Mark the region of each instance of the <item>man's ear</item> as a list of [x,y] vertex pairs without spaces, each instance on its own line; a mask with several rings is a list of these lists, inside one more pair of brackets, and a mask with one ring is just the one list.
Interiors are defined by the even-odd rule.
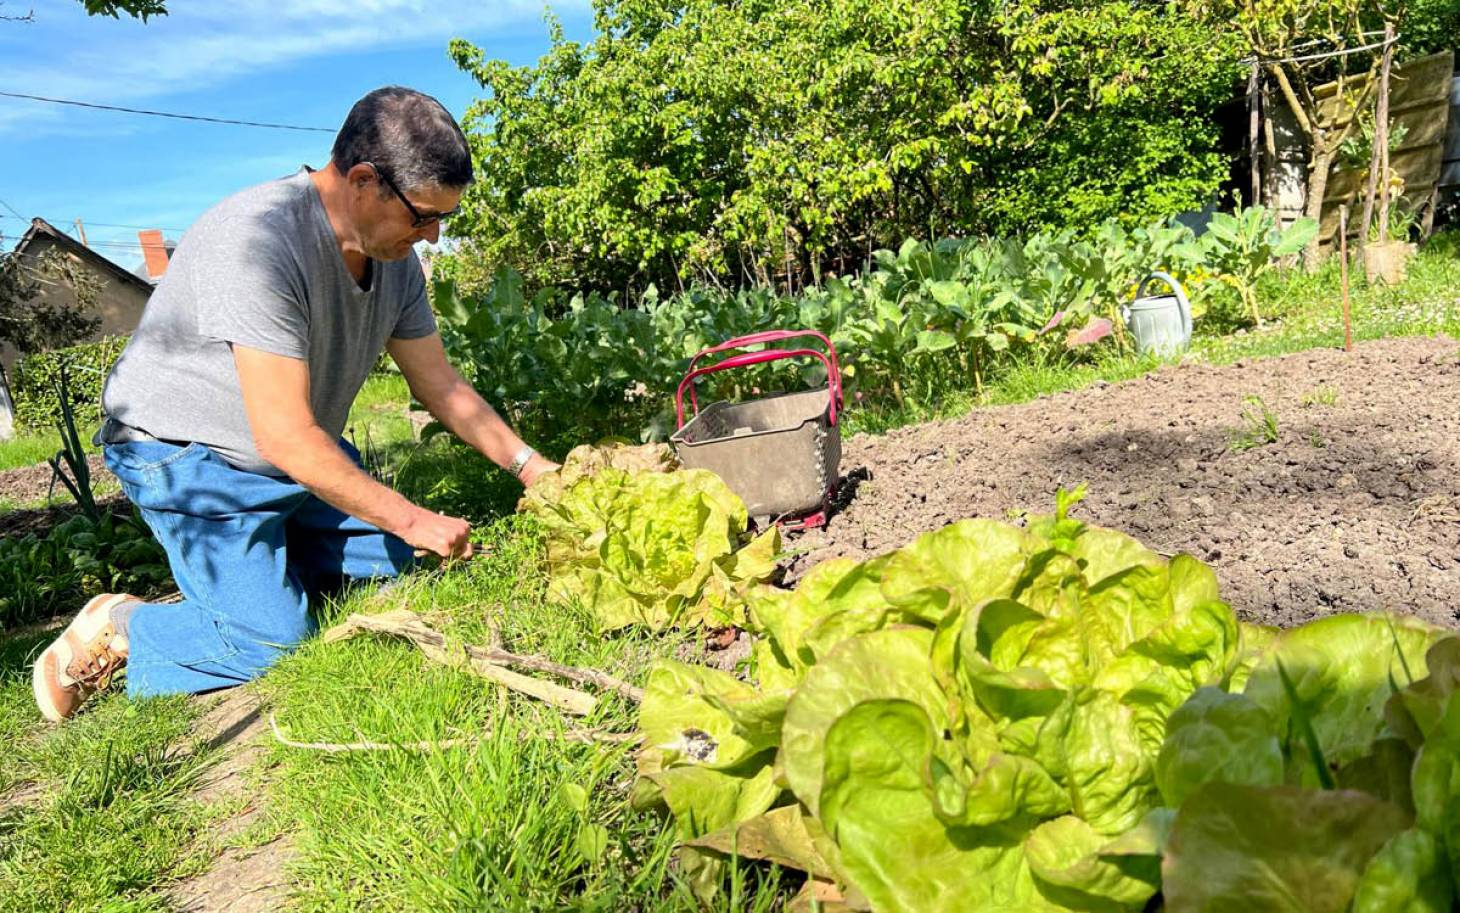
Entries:
[[346,172],[345,177],[348,184],[352,189],[361,190],[379,182],[378,176],[373,168],[368,164],[361,162],[353,166]]

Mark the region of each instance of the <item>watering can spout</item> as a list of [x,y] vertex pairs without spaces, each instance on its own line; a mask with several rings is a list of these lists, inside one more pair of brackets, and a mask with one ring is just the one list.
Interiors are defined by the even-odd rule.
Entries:
[[[1192,321],[1189,302],[1182,286],[1175,278],[1164,272],[1157,271],[1149,274],[1138,286],[1135,299],[1120,309],[1121,317],[1134,338],[1139,353],[1151,352],[1161,356],[1174,356],[1185,350],[1189,345],[1192,332]],[[1146,296],[1146,288],[1154,280],[1160,280],[1169,287],[1171,294]]]

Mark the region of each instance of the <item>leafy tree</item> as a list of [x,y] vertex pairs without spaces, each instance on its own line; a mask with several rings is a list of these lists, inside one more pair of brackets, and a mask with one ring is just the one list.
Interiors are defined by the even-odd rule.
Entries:
[[[1344,145],[1356,128],[1360,118],[1351,115],[1340,126],[1339,107],[1355,115],[1372,101],[1379,55],[1353,54],[1330,57],[1327,52],[1341,52],[1364,43],[1364,27],[1382,16],[1381,0],[1194,0],[1191,9],[1214,27],[1235,28],[1265,74],[1276,85],[1280,97],[1291,111],[1307,144],[1308,177],[1304,216],[1319,220],[1330,172]],[[1318,96],[1317,87],[1336,78],[1339,84],[1335,103]],[[1316,268],[1319,250],[1316,234],[1305,249],[1304,258],[1309,268]]]
[[165,0],[80,0],[89,16],[106,15],[116,19],[123,13],[146,22],[152,16],[166,16]]
[[1214,126],[1193,116],[1228,94],[1234,74],[1230,42],[1175,8],[1141,0],[761,0],[595,0],[597,36],[587,44],[567,41],[554,23],[551,50],[533,66],[513,67],[458,39],[451,56],[487,90],[465,118],[481,170],[456,229],[472,255],[458,260],[458,278],[470,282],[473,261],[485,277],[501,264],[518,268],[533,282],[620,288],[645,283],[780,281],[789,286],[861,265],[872,250],[906,238],[1090,224],[1112,214],[1142,221],[1205,202],[1225,175]]
[[91,310],[102,290],[102,282],[58,250],[50,250],[38,256],[12,253],[0,260],[0,342],[7,342],[23,353],[32,353],[70,345],[93,333],[100,324],[100,318],[91,315]]
[[1417,56],[1454,49],[1460,32],[1460,0],[1408,0],[1402,13],[1403,18],[1399,27],[1404,51],[1408,54]]
[[[123,13],[146,22],[152,16],[166,16],[165,0],[80,0],[89,16],[106,15],[116,19]],[[33,9],[22,15],[12,15],[0,14],[0,21],[24,22],[28,23],[36,21]],[[0,2],[0,7],[4,6],[4,2]]]

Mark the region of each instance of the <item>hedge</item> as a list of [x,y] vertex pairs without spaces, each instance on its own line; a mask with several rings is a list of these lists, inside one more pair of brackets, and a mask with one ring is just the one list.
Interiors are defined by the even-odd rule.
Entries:
[[16,423],[23,428],[38,430],[53,428],[62,416],[54,385],[63,364],[67,367],[70,397],[77,421],[83,432],[100,420],[100,399],[105,378],[121,354],[128,340],[128,336],[110,336],[94,342],[27,355],[18,363],[13,384]]

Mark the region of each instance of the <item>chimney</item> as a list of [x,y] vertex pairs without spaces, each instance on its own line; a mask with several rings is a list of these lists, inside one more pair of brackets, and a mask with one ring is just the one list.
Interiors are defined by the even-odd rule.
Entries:
[[165,247],[162,232],[156,229],[137,232],[142,247],[148,279],[156,280],[163,276],[167,268],[168,262],[168,254]]

